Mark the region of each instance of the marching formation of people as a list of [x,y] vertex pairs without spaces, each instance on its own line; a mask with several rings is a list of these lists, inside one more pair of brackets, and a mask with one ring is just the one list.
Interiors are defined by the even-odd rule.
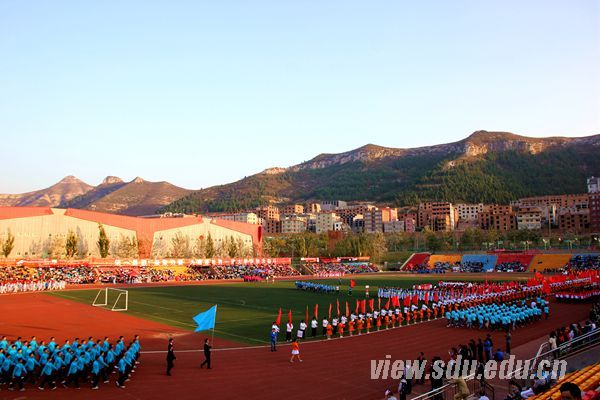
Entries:
[[317,292],[322,293],[339,293],[339,286],[327,285],[313,282],[297,281],[295,283],[296,288],[301,290]]
[[557,301],[562,302],[584,302],[600,297],[600,285],[594,284],[584,288],[579,288],[576,290],[572,290],[559,292],[555,294]]
[[0,388],[6,384],[8,389],[24,391],[27,384],[37,385],[39,391],[48,388],[54,391],[60,383],[65,387],[80,388],[80,383],[88,383],[92,389],[99,389],[101,382],[108,383],[111,373],[117,374],[115,381],[116,387],[125,388],[125,384],[130,378],[139,363],[141,347],[138,334],[132,340],[127,344],[122,336],[113,344],[107,336],[103,340],[94,338],[67,340],[59,345],[53,336],[47,343],[43,340],[38,341],[34,335],[30,340],[24,340],[20,337],[10,343],[5,336],[0,341]]
[[67,283],[64,281],[58,281],[50,280],[48,281],[29,281],[7,282],[0,283],[0,294],[15,293],[21,292],[44,291],[62,290],[65,289]]
[[481,329],[503,330],[507,331],[521,327],[538,320],[543,316],[547,319],[549,315],[549,302],[538,296],[530,305],[523,300],[509,304],[505,303],[482,304],[458,310],[447,311],[445,315],[449,327],[477,327]]

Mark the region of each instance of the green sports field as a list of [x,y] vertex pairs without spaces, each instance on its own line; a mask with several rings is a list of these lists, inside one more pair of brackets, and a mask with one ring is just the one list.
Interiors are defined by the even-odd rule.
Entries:
[[[440,280],[461,279],[461,275],[410,277],[386,274],[376,276],[372,275],[355,278],[356,286],[352,296],[348,296],[349,279],[341,279],[340,295],[309,292],[296,289],[293,281],[284,281],[273,283],[238,283],[152,287],[141,288],[129,287],[129,307],[128,314],[166,324],[182,329],[193,331],[195,327],[192,317],[216,304],[218,305],[215,335],[227,340],[254,345],[267,343],[271,324],[275,319],[280,306],[283,311],[282,323],[287,322],[287,313],[291,308],[295,326],[304,318],[307,305],[312,319],[314,305],[318,303],[320,316],[326,315],[331,302],[335,313],[335,303],[338,298],[343,311],[346,301],[350,302],[350,309],[354,309],[356,299],[364,299],[364,286],[369,284],[371,297],[376,296],[377,288],[389,286],[410,288],[413,284],[436,282]],[[92,290],[74,290],[49,293],[51,295],[91,305],[99,289]],[[318,280],[319,283],[337,285],[338,279]]]

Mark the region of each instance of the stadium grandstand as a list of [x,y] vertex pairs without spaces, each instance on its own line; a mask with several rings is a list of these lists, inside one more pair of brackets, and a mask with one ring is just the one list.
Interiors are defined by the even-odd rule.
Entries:
[[422,269],[423,266],[429,266],[429,259],[431,255],[430,253],[415,253],[407,260],[402,269],[405,271],[410,271],[415,270]]
[[533,258],[531,262],[528,270],[531,271],[543,272],[551,270],[558,270],[563,268],[567,266],[571,258],[571,254],[536,254]]
[[570,271],[575,271],[595,269],[595,270],[600,269],[600,253],[589,253],[585,254],[574,254],[569,261],[568,267]]
[[461,261],[463,268],[469,264],[473,265],[477,264],[481,264],[483,271],[489,271],[493,270],[496,264],[498,257],[497,255],[485,254],[464,254]]
[[428,264],[430,268],[443,268],[450,269],[453,267],[460,266],[461,261],[462,257],[460,254],[432,254],[429,258]]
[[500,253],[496,256],[498,256],[494,270],[506,272],[512,271],[521,272],[527,270],[535,254],[525,253]]

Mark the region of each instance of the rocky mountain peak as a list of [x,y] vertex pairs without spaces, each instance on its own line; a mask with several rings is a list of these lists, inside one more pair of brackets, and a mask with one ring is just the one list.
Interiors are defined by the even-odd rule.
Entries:
[[58,184],[83,184],[84,182],[72,175],[68,175],[59,181]]
[[101,183],[101,185],[111,185],[116,184],[123,183],[123,181],[121,178],[114,176],[106,176]]

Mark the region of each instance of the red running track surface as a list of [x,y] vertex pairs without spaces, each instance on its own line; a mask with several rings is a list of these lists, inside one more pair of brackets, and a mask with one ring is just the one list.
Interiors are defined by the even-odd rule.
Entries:
[[[485,337],[486,332],[477,330],[446,328],[445,321],[441,320],[349,338],[300,344],[303,363],[289,364],[290,346],[282,344],[276,354],[263,347],[227,350],[217,350],[235,343],[216,340],[212,370],[200,369],[199,364],[203,357],[201,352],[184,350],[200,348],[205,335],[195,334],[150,321],[42,294],[0,296],[1,333],[11,337],[36,335],[38,340],[56,336],[57,340],[92,335],[96,337],[124,335],[128,339],[136,333],[141,335],[143,351],[165,350],[167,338],[174,334],[177,358],[171,378],[165,375],[165,353],[143,353],[139,367],[125,390],[114,387],[114,374],[110,384],[102,384],[100,390],[92,391],[87,385],[80,390],[60,388],[54,391],[41,392],[29,385],[25,392],[8,392],[5,385],[0,394],[0,399],[60,399],[228,399],[232,398],[261,399],[379,399],[386,388],[396,389],[398,383],[391,380],[382,381],[370,379],[370,360],[382,359],[388,354],[394,359],[413,359],[423,350],[428,359],[436,355],[446,359],[450,347],[467,342],[470,338]],[[587,318],[590,305],[571,305],[554,303],[551,318],[513,331],[513,348],[547,335],[551,329]],[[497,332],[492,334],[496,346],[504,346],[503,333]],[[266,337],[270,327],[265,327]]]

